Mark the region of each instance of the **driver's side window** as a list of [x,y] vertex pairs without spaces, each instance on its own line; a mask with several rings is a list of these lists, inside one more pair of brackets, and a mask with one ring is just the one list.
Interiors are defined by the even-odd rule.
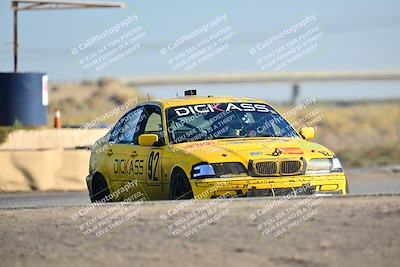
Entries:
[[163,130],[161,113],[161,109],[157,106],[154,106],[150,105],[146,107],[145,111],[146,117],[146,121],[144,122],[144,126],[141,132],[141,133],[148,134],[157,134],[159,137],[159,145],[165,144],[165,140]]
[[162,125],[161,116],[159,113],[153,112],[153,113],[149,115],[148,119],[145,126],[145,133],[149,133],[160,132],[162,129]]

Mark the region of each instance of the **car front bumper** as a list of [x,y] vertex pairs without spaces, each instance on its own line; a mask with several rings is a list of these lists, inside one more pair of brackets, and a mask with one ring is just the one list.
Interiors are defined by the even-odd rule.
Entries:
[[195,179],[190,180],[192,188],[195,198],[202,199],[212,198],[229,195],[233,197],[270,196],[276,196],[285,195],[291,193],[301,195],[308,195],[312,194],[321,195],[347,195],[347,190],[346,176],[342,173],[337,174],[321,175],[306,175],[296,176],[274,177],[245,177],[229,178]]

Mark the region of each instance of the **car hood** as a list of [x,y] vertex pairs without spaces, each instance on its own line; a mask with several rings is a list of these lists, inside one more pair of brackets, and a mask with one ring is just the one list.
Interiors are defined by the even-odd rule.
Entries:
[[303,158],[307,159],[314,158],[329,158],[334,155],[330,150],[321,145],[298,138],[246,138],[244,139],[235,139],[213,140],[179,144],[174,145],[173,148],[179,150],[184,153],[198,157],[202,161],[211,163],[224,162],[241,162],[244,164],[250,160],[255,160],[273,158]]

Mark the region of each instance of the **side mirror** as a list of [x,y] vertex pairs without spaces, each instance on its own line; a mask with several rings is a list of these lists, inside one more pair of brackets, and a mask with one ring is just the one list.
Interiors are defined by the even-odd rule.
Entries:
[[156,143],[158,142],[158,135],[154,134],[142,134],[141,136],[140,134],[138,141],[140,146],[152,146]]
[[306,140],[310,140],[314,138],[315,136],[315,131],[313,127],[305,127],[300,130],[300,135]]

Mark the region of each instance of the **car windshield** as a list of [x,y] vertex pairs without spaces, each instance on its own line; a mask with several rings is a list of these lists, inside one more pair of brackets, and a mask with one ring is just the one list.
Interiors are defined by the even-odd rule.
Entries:
[[269,106],[265,104],[255,103],[236,103],[200,104],[167,108],[166,113],[169,139],[171,144],[209,140],[232,138],[261,137],[300,137],[284,118]]

